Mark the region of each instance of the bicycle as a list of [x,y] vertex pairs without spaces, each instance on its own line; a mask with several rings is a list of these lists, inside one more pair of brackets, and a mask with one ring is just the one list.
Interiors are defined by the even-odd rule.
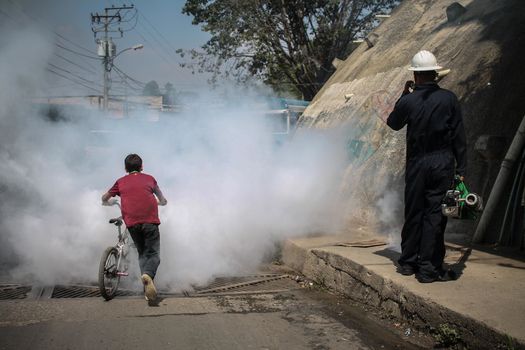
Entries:
[[[129,238],[129,232],[126,227],[122,231],[123,221],[122,216],[110,219],[108,223],[116,225],[118,232],[118,241],[116,245],[106,248],[101,258],[99,267],[98,280],[99,289],[102,297],[107,301],[108,301],[114,298],[117,292],[120,278],[128,275],[129,262],[127,258],[130,249]],[[120,204],[116,201],[107,205],[117,205],[120,209]]]

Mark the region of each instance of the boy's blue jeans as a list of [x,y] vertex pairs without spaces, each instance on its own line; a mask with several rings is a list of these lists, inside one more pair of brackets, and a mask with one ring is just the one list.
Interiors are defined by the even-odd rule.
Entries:
[[139,258],[139,265],[141,274],[148,274],[152,279],[156,276],[157,269],[160,263],[160,234],[157,224],[143,223],[145,224],[138,224],[127,228],[133,240],[137,250]]

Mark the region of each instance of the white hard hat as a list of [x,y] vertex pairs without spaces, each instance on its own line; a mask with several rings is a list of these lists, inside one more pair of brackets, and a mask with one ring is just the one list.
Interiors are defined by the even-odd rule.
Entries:
[[422,50],[415,54],[412,59],[411,64],[410,71],[429,71],[443,69],[437,63],[436,57],[430,52],[426,50]]

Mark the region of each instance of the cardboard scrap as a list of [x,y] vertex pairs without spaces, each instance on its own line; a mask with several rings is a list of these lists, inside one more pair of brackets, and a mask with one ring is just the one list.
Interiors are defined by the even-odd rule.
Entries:
[[354,247],[366,248],[380,246],[388,244],[385,241],[377,239],[369,239],[371,240],[367,240],[348,242],[342,242],[334,244],[335,246]]

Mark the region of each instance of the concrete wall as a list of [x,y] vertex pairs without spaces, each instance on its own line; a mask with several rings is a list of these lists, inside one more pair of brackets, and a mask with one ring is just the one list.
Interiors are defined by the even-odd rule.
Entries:
[[[471,189],[487,197],[506,149],[510,143],[525,112],[525,99],[521,96],[525,90],[525,76],[523,66],[525,50],[525,22],[522,17],[525,12],[525,0],[469,0],[457,1],[467,9],[462,16],[451,22],[447,20],[447,8],[455,1],[445,0],[405,0],[369,37],[376,43],[372,48],[364,42],[344,61],[305,111],[299,125],[304,128],[346,128],[348,135],[349,164],[342,191],[348,203],[348,226],[357,221],[372,226],[381,225],[377,204],[387,189],[402,193],[404,170],[404,131],[396,132],[389,130],[384,121],[399,96],[406,80],[412,79],[411,72],[407,71],[412,56],[421,49],[431,50],[437,57],[439,63],[452,71],[439,83],[442,87],[452,90],[457,94],[462,106],[469,146],[467,183]],[[490,172],[486,160],[474,147],[479,137],[486,134],[499,136],[505,141]],[[476,223],[449,224],[450,230],[472,233]]]

